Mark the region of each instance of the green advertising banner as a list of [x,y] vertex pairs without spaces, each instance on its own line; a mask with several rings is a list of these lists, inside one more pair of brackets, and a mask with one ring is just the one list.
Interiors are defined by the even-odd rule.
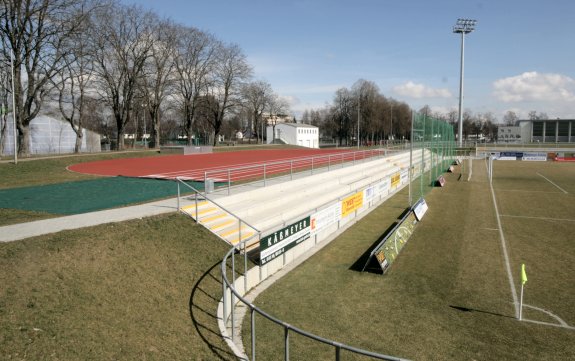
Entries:
[[310,216],[305,218],[287,226],[267,236],[261,238],[260,243],[260,265],[263,265],[274,259],[300,243],[310,238],[311,229],[310,222]]
[[406,217],[401,221],[385,239],[374,252],[377,260],[384,273],[390,265],[394,262],[401,250],[408,240],[413,232],[415,226],[417,222],[414,212],[410,211]]

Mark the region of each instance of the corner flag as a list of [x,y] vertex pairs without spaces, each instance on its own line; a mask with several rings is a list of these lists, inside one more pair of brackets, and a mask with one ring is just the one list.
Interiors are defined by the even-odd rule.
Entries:
[[528,280],[527,277],[525,269],[525,264],[522,264],[521,269],[521,281],[523,286],[527,281]]

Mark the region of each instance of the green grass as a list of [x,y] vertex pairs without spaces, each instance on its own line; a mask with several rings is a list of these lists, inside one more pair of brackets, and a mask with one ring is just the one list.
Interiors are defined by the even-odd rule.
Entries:
[[[356,272],[353,266],[372,247],[405,207],[406,194],[400,194],[371,213],[299,267],[278,281],[256,299],[255,304],[284,321],[326,338],[373,351],[416,360],[572,360],[575,356],[575,331],[516,320],[494,209],[483,162],[474,162],[474,177],[471,182],[457,181],[458,173],[447,175],[447,186],[427,194],[430,209],[397,260],[386,275]],[[558,217],[569,221],[500,217],[508,245],[515,284],[519,288],[519,266],[526,262],[529,279],[525,293],[525,303],[551,311],[574,327],[575,321],[573,306],[575,291],[572,281],[575,247],[572,242],[575,205],[573,201],[575,170],[574,166],[553,163],[499,162],[495,166],[494,186],[501,214]],[[283,329],[259,316],[256,320],[258,359],[280,359],[283,351]],[[290,340],[290,356],[295,359],[333,360],[334,348],[311,343],[292,333]],[[566,186],[567,196],[535,174],[536,170]],[[526,309],[524,316],[532,320],[552,322],[544,313]],[[510,196],[519,193],[500,190],[506,187],[520,190],[524,181],[530,185],[522,197]],[[249,344],[249,321],[245,319],[244,342]],[[345,360],[366,360],[344,352]],[[523,175],[521,167],[527,167],[527,174]]]
[[215,317],[217,302],[221,296],[219,266],[222,256],[229,247],[185,216],[174,214],[57,233],[0,245],[0,347],[3,359],[28,360],[219,360],[234,360],[220,336]]

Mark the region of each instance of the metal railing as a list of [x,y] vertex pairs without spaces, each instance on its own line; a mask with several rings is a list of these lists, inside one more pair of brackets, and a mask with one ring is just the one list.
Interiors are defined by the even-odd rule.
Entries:
[[[396,361],[405,359],[361,349],[325,338],[303,330],[281,320],[269,314],[252,303],[236,290],[234,286],[236,282],[235,255],[238,251],[244,255],[244,268],[243,272],[244,284],[244,293],[248,293],[247,284],[248,272],[247,263],[246,240],[232,247],[226,254],[223,259],[221,265],[223,294],[222,299],[222,322],[227,329],[228,314],[231,322],[231,339],[234,343],[236,323],[234,308],[237,301],[242,303],[248,308],[250,313],[251,333],[251,361],[256,361],[256,335],[255,316],[258,314],[282,327],[284,331],[284,360],[290,360],[290,333],[295,333],[310,339],[330,346],[334,348],[334,360],[339,361],[341,352],[343,350],[356,354],[369,357],[380,360],[392,360]],[[334,203],[342,200],[358,191],[357,189],[348,193],[305,213],[306,214],[312,214]],[[274,226],[269,228],[267,232],[272,232],[276,229],[280,229],[294,220],[301,218],[303,214],[296,217],[293,217]],[[363,189],[374,185],[397,171],[394,171],[360,188]],[[231,257],[231,273],[232,277],[231,282],[228,278],[228,261]],[[382,201],[385,196],[380,196],[378,202],[370,201],[369,205],[370,209],[375,204]],[[403,185],[387,195],[388,196],[394,194],[407,185]],[[231,298],[229,303],[231,308],[228,313],[227,304],[228,291]],[[260,269],[259,282],[263,282]],[[357,218],[357,209],[354,214]],[[261,238],[261,232],[258,236]]]
[[[195,210],[194,214],[196,223],[202,224],[200,216],[198,212],[198,205],[200,201],[207,201],[221,210],[225,212],[235,219],[238,223],[239,239],[240,241],[242,238],[242,226],[244,225],[249,227],[256,231],[256,234],[246,239],[245,241],[253,241],[253,239],[260,236],[261,232],[255,227],[246,222],[232,212],[208,197],[200,191],[194,187],[186,183],[182,180],[176,177],[177,187],[177,209],[179,213],[181,210],[181,189],[180,185],[183,185],[189,189],[193,192],[193,198]],[[246,244],[245,247],[250,246]],[[244,249],[245,252],[248,249]]]
[[[355,165],[357,161],[362,161],[376,157],[384,157],[390,152],[399,150],[377,149],[344,152],[319,156],[289,159],[282,161],[267,162],[239,167],[220,169],[205,171],[202,176],[205,185],[210,181],[226,184],[228,195],[231,193],[231,187],[233,182],[254,182],[259,180],[263,180],[263,186],[267,186],[267,181],[272,177],[287,176],[292,180],[295,173],[310,171],[312,176],[318,169],[327,169],[327,171],[336,166],[342,167],[347,163]],[[199,178],[197,174],[191,178]]]

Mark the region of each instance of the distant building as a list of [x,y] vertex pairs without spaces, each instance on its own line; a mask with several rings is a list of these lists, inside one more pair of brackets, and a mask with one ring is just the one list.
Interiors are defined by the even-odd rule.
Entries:
[[267,144],[276,143],[281,143],[301,146],[311,148],[319,148],[319,129],[318,127],[306,124],[292,123],[278,123],[275,127],[275,135],[273,126],[268,126],[266,134],[267,140]]
[[557,119],[555,120],[518,120],[514,126],[500,126],[498,130],[498,142],[531,143],[535,142],[548,143],[575,143],[575,119]]

